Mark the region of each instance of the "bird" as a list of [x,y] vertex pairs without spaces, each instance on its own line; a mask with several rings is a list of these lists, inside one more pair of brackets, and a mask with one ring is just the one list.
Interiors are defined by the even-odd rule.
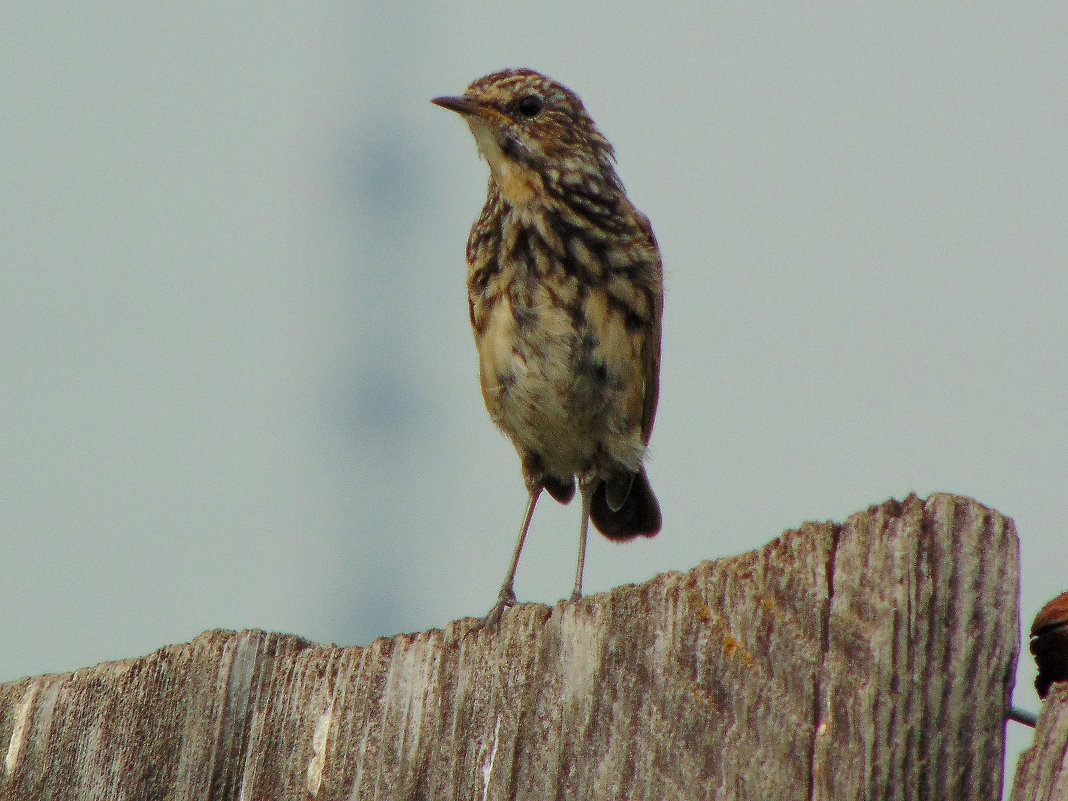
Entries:
[[589,523],[614,542],[654,536],[662,529],[662,513],[643,465],[658,403],[663,309],[663,270],[658,245],[648,218],[632,204],[616,171],[614,148],[597,128],[576,92],[530,68],[501,70],[473,81],[462,95],[435,97],[431,102],[464,118],[490,171],[486,203],[471,230],[466,249],[469,313],[478,357],[481,392],[490,417],[516,447],[528,496],[518,539],[495,605],[480,623],[494,625],[515,602],[514,581],[523,545],[541,492],[566,505],[573,499],[577,483],[581,504],[580,538],[572,600],[581,598]]

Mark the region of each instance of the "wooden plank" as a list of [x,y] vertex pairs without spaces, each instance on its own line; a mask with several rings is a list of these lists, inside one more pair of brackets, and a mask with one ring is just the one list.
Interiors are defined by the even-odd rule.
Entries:
[[1017,652],[1017,541],[1012,521],[968,498],[937,495],[883,503],[840,523],[805,524],[755,551],[552,607],[528,603],[507,612],[498,629],[473,630],[470,618],[438,630],[377,640],[363,648],[313,644],[288,634],[215,631],[144,657],[0,685],[0,799],[386,799],[747,799],[766,800],[1000,797],[1005,715]]

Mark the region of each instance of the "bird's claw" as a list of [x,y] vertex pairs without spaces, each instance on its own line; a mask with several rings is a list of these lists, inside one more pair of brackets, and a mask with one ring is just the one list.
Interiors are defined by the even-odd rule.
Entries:
[[517,600],[513,590],[509,587],[504,587],[499,594],[497,602],[485,616],[479,622],[478,627],[488,627],[496,625],[500,620],[505,610],[516,605]]

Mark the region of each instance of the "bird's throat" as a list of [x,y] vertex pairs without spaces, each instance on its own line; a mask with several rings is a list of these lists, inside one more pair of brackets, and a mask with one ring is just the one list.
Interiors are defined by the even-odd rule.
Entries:
[[491,168],[493,178],[505,200],[514,207],[525,205],[537,195],[537,187],[541,184],[541,179],[535,171],[504,158],[503,163],[496,169]]
[[543,186],[542,178],[535,170],[520,163],[504,152],[493,129],[479,119],[469,119],[469,124],[480,152],[485,158],[491,169],[492,178],[505,200],[513,206],[522,206],[531,201]]

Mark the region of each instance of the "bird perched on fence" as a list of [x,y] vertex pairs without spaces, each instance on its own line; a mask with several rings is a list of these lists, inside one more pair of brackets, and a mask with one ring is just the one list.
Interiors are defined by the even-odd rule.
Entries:
[[490,74],[471,83],[462,96],[436,97],[433,103],[462,115],[490,169],[488,198],[466,244],[469,309],[479,360],[482,393],[491,418],[515,444],[529,497],[515,550],[497,601],[483,621],[492,625],[516,600],[513,583],[524,540],[542,489],[565,505],[574,497],[576,477],[583,510],[573,599],[580,598],[589,520],[611,541],[656,535],[662,526],[661,513],[642,464],[652,429],[658,398],[663,299],[662,266],[650,221],[632,205],[614,168],[613,147],[597,129],[576,93],[531,69],[515,69]]

